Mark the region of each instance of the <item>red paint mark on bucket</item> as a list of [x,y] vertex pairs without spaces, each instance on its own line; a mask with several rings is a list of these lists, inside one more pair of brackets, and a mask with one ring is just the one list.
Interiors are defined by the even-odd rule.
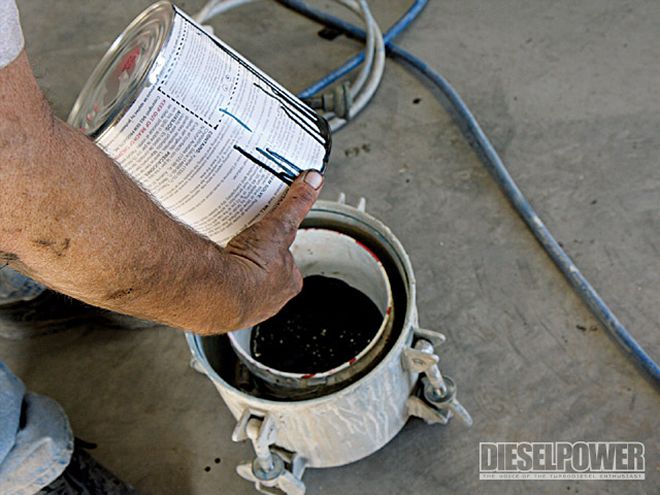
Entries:
[[350,359],[348,363],[350,364],[348,365],[350,365],[354,364],[357,360],[357,358],[355,357],[351,359]]
[[392,307],[390,306],[388,306],[386,311],[386,315],[390,315],[392,310]]
[[377,255],[367,246],[363,243],[358,240],[355,241],[355,242],[368,252],[379,264],[380,262],[380,261]]
[[130,51],[126,54],[118,66],[118,74],[127,71],[131,71],[134,69],[137,60],[140,54],[141,54],[140,47],[135,47]]
[[309,373],[311,374],[306,374],[302,376],[302,379],[307,379],[311,378],[315,376],[315,373]]

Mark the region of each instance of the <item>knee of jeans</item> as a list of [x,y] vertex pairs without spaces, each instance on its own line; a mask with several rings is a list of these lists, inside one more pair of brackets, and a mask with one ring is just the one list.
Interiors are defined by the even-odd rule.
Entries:
[[0,268],[0,305],[32,300],[41,294],[46,289],[43,285],[20,273],[8,267]]

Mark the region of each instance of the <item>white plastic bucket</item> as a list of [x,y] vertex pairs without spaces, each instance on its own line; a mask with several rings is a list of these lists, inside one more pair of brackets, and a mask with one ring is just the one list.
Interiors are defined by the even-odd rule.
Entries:
[[320,229],[300,229],[291,248],[295,262],[304,277],[320,275],[341,280],[366,295],[377,306],[383,317],[382,321],[373,339],[354,357],[334,368],[310,373],[295,373],[281,371],[265,365],[257,360],[251,353],[251,342],[253,327],[230,333],[229,338],[233,348],[239,357],[252,372],[267,382],[292,388],[304,388],[324,384],[335,384],[353,376],[367,366],[380,347],[377,345],[391,329],[393,320],[393,298],[390,283],[383,265],[374,253],[361,243],[349,236],[332,230]]

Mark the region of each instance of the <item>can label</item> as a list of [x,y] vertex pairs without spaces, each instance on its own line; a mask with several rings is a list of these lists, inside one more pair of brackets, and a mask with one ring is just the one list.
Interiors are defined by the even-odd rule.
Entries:
[[233,50],[175,8],[170,36],[158,55],[150,74],[151,78],[119,120],[96,137],[97,144],[174,217],[220,245],[224,245],[236,234],[257,220],[279,201],[291,182],[304,169],[323,171],[330,147],[328,125],[315,112]]

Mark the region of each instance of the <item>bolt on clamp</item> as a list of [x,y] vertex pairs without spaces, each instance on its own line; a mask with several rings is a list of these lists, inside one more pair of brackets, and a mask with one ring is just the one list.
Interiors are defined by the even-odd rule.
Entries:
[[422,418],[428,423],[435,423],[446,424],[456,414],[469,428],[474,423],[468,412],[457,399],[457,388],[454,382],[449,377],[443,376],[438,366],[439,358],[435,352],[434,345],[423,337],[415,343],[414,348],[408,348],[404,350],[403,357],[406,368],[413,373],[423,373],[424,375],[421,379],[422,389],[421,398],[414,394],[408,399],[408,410],[411,415]]
[[305,460],[296,454],[277,447],[273,445],[276,441],[277,429],[273,416],[246,410],[239,420],[232,435],[232,439],[236,442],[247,440],[251,441],[256,456],[253,461],[238,465],[236,469],[238,474],[245,479],[254,483],[256,489],[261,493],[268,495],[279,495],[283,493],[287,495],[305,495],[305,486],[301,479],[306,466]]

